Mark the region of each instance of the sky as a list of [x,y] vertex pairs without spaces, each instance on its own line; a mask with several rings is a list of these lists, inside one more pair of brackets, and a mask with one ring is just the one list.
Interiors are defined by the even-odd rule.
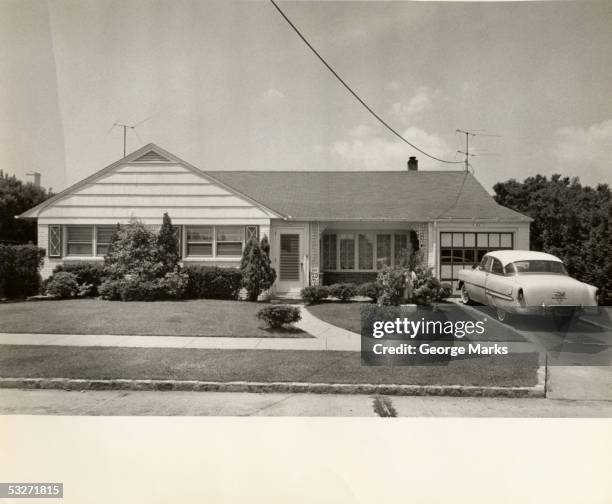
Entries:
[[[390,134],[346,91],[297,36],[269,2],[114,0],[0,0],[0,169],[25,180],[27,171],[40,171],[43,185],[58,191],[123,157],[122,131],[112,123],[141,124],[128,133],[128,153],[151,141],[204,170],[405,170],[408,157],[416,155],[422,170],[462,169],[462,165],[443,164],[427,158]],[[283,10],[334,68],[371,107],[414,144],[438,157],[460,162],[466,139],[456,129],[480,130],[483,135],[470,138],[471,163],[477,178],[490,191],[495,182],[539,174],[577,176],[589,186],[612,181],[612,2],[449,2],[278,2]]]

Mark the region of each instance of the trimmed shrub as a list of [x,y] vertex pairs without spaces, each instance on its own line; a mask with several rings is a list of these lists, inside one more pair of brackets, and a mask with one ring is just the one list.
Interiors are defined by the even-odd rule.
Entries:
[[165,296],[170,299],[180,299],[184,297],[188,286],[189,278],[185,272],[174,271],[166,274],[163,278],[158,281],[161,287],[163,288]]
[[77,263],[69,263],[57,265],[53,271],[53,276],[54,275],[60,272],[67,272],[75,275],[82,295],[88,297],[93,297],[99,294],[98,290],[101,283],[102,283],[104,272],[104,266],[102,263],[90,262],[81,262]]
[[271,265],[271,261],[269,257],[269,242],[265,235],[262,239],[261,244],[254,239],[248,241],[243,252],[240,267],[243,285],[247,291],[247,298],[251,301],[256,301],[261,293],[272,286],[276,278],[276,272]]
[[99,295],[106,300],[121,300],[121,291],[124,280],[105,279],[98,288]]
[[45,250],[33,245],[0,245],[0,297],[15,298],[35,295],[40,292],[41,283],[41,278],[39,270],[42,265],[45,254]]
[[179,299],[183,297],[188,283],[188,278],[185,273],[173,272],[167,274],[162,278],[148,280],[138,276],[131,276],[120,280],[114,279],[109,279],[103,282],[99,288],[100,295],[104,299],[110,300],[133,301],[152,301],[168,299]]
[[361,284],[358,288],[358,295],[371,298],[373,303],[377,302],[381,292],[381,286],[376,282],[368,282]]
[[329,292],[331,296],[335,297],[341,301],[346,302],[357,295],[357,288],[355,284],[351,283],[338,283],[330,286],[329,288]]
[[139,277],[134,277],[123,280],[120,285],[120,299],[123,301],[153,301],[163,299],[166,297],[166,292],[163,285],[158,280],[145,280]]
[[420,305],[430,305],[433,303],[442,302],[451,295],[452,291],[451,285],[447,283],[441,283],[439,279],[434,276],[432,268],[420,263],[415,269],[413,277],[413,288],[411,301]]
[[380,293],[377,301],[379,305],[399,305],[404,297],[404,293],[406,286],[406,278],[408,273],[406,270],[397,268],[385,267],[378,275],[377,282],[380,287]]
[[316,303],[321,301],[325,299],[329,296],[329,291],[328,287],[324,286],[307,286],[301,290],[300,294],[302,299],[310,303]]
[[75,274],[68,272],[61,271],[54,274],[47,280],[45,287],[48,294],[62,298],[68,298],[75,297],[79,292],[79,285]]
[[184,270],[188,278],[188,283],[185,294],[185,297],[192,299],[202,298],[205,299],[224,299],[233,300],[237,298],[242,286],[242,273],[236,268],[228,268],[195,266],[187,266]]
[[104,276],[116,279],[121,279],[128,275],[134,275],[149,280],[163,276],[167,271],[164,264],[158,260],[157,236],[139,221],[133,219],[129,223],[118,228],[111,247],[105,259]]
[[265,322],[270,328],[279,328],[286,324],[295,323],[302,319],[299,308],[286,305],[271,305],[260,310],[257,314],[257,318]]

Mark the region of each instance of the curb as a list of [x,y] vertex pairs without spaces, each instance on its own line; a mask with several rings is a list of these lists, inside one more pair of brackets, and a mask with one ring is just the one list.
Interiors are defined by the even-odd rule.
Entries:
[[125,390],[140,391],[179,391],[224,392],[279,393],[355,394],[366,394],[424,396],[489,397],[524,398],[545,397],[545,369],[542,365],[538,370],[538,384],[532,387],[500,387],[478,386],[444,385],[357,384],[318,383],[298,382],[219,382],[188,380],[150,380],[104,379],[40,378],[0,378],[0,388],[23,389],[48,389],[78,391]]

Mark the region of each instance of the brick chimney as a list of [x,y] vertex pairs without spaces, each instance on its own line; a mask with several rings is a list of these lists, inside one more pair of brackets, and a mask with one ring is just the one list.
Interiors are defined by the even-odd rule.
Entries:
[[38,172],[30,172],[25,174],[28,176],[32,176],[33,178],[33,183],[36,187],[40,187],[41,185],[41,174]]
[[407,163],[408,171],[418,171],[418,161],[416,157],[412,156],[411,156],[408,161]]

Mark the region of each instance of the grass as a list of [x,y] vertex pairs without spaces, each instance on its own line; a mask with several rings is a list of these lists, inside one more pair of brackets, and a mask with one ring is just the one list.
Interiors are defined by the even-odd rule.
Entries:
[[[324,302],[319,304],[308,305],[307,310],[314,316],[332,325],[343,328],[361,335],[361,306],[372,306],[371,303],[353,302],[346,303],[336,302]],[[485,332],[481,335],[464,336],[463,341],[517,342],[526,342],[525,338],[510,326],[506,326],[492,322],[487,322]],[[438,309],[443,312],[446,319],[453,321],[476,321],[477,317],[471,312],[459,305],[452,303],[439,304]],[[493,314],[483,311],[479,320],[486,318],[495,318]],[[428,319],[426,311],[420,311],[416,318],[423,316]]]
[[337,302],[325,302],[311,305],[306,308],[314,316],[328,323],[359,334],[361,333],[361,318],[360,307],[370,303],[352,302],[345,303]]
[[537,382],[538,354],[515,354],[498,358],[455,360],[444,366],[363,366],[358,352],[294,351],[284,350],[222,350],[96,347],[30,346],[21,345],[3,345],[0,349],[0,377],[74,378],[85,379],[161,379],[216,381],[224,382],[237,381],[338,383],[500,386],[534,386]]
[[264,305],[257,303],[217,300],[164,301],[152,302],[130,302],[108,301],[96,299],[80,299],[74,300],[10,303],[0,304],[0,332],[13,333],[103,334],[134,335],[256,337],[313,337],[307,333],[292,327],[275,330],[265,328],[262,322],[256,318],[256,314]]

